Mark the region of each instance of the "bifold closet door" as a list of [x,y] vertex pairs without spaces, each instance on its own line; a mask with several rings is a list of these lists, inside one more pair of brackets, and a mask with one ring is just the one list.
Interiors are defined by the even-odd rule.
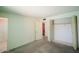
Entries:
[[62,19],[58,19],[54,21],[54,41],[58,43],[65,44],[65,45],[72,46],[72,33],[71,29],[72,31],[71,26],[71,18],[64,18]]

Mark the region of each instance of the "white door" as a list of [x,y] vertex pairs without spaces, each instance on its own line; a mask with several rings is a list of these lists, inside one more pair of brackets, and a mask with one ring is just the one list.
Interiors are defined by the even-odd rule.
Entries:
[[72,33],[71,29],[72,31],[71,26],[71,18],[61,18],[63,19],[58,19],[54,21],[54,38],[55,42],[56,42],[70,46],[72,46]]
[[42,39],[42,23],[39,19],[39,21],[36,21],[35,24],[35,30],[36,36],[36,40]]

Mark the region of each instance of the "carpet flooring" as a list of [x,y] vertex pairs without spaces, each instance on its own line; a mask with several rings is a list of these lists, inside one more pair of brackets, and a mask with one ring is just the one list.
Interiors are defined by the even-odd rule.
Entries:
[[41,40],[37,40],[30,43],[17,48],[7,52],[8,53],[78,53],[79,51],[75,51],[71,46],[68,46],[56,43],[52,42],[48,42],[48,41],[44,39],[39,39]]

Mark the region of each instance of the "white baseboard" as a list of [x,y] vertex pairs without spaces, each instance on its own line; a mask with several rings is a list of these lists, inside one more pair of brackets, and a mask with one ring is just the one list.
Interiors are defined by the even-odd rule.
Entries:
[[63,44],[68,46],[72,46],[72,43],[65,42],[60,40],[53,40],[53,42]]

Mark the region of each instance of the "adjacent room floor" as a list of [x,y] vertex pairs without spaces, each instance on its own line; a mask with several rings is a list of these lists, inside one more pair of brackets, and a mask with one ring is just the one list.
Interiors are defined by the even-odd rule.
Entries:
[[70,53],[79,52],[79,51],[74,51],[72,47],[60,44],[52,42],[53,43],[46,41],[48,40],[42,39],[38,40],[37,40],[28,44],[22,46],[17,48],[7,52],[10,53]]
[[0,52],[6,51],[7,49],[7,40],[4,40],[0,42]]

